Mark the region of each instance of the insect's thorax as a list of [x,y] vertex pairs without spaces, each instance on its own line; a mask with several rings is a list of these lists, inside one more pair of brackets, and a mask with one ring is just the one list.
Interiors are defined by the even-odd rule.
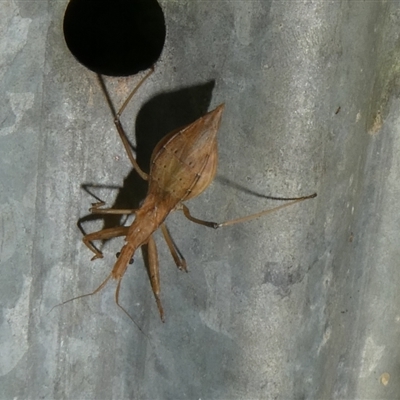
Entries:
[[153,196],[147,196],[143,204],[136,213],[135,219],[130,227],[125,241],[134,243],[136,248],[147,242],[150,235],[154,233],[164,221],[171,210],[168,205],[160,201],[156,201]]
[[136,250],[142,245],[147,243],[150,237],[159,227],[164,221],[172,209],[171,210],[170,205],[162,202],[156,202],[153,196],[147,196],[142,206],[136,211],[135,219],[129,228],[128,233],[125,238],[125,243],[122,248],[112,273],[114,279],[118,279],[123,276],[130,261],[133,257]]

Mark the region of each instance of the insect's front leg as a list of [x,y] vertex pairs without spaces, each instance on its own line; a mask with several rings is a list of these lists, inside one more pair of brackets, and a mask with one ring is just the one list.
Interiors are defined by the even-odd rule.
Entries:
[[105,240],[121,236],[126,236],[128,232],[129,227],[121,226],[119,227],[108,228],[102,230],[85,235],[82,239],[84,243],[95,255],[91,260],[94,260],[98,258],[103,258],[102,252],[97,249],[92,243],[92,241],[97,240]]
[[106,204],[102,201],[96,203],[92,203],[92,207],[88,211],[94,214],[117,214],[126,215],[135,214],[137,210],[138,209],[123,209],[103,208],[99,208],[105,205]]

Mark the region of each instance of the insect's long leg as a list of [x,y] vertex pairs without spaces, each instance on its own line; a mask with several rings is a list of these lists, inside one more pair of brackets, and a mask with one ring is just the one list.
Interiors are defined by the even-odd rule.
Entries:
[[215,222],[207,221],[202,220],[194,217],[191,215],[189,210],[187,206],[182,203],[179,203],[181,204],[177,207],[175,208],[178,210],[182,210],[187,219],[188,219],[193,222],[198,224],[213,228],[215,229],[219,227],[219,224]]
[[101,201],[96,203],[92,203],[92,207],[88,211],[94,214],[119,214],[126,215],[135,214],[137,210],[138,209],[124,209],[104,208],[105,209],[99,208],[105,205],[105,203]]
[[173,258],[178,268],[187,272],[187,266],[186,261],[174,242],[164,222],[161,226],[161,229],[165,240],[167,244]]
[[153,66],[149,69],[151,70],[143,77],[132,91],[123,104],[119,110],[116,116],[119,118],[122,114],[125,109],[134,95],[143,83],[153,74],[155,69],[153,64]]
[[148,248],[148,256],[149,266],[148,272],[151,284],[152,289],[155,297],[161,320],[164,322],[164,313],[160,298],[160,287],[159,266],[158,257],[156,245],[154,238],[150,236],[147,244]]
[[316,193],[308,196],[298,198],[295,200],[277,207],[246,216],[227,221],[220,223],[212,222],[201,220],[196,218],[191,215],[189,209],[182,203],[180,208],[183,210],[185,216],[191,221],[205,226],[214,228],[214,229],[238,223],[246,222],[282,209],[290,206],[305,200],[310,199],[316,197]]
[[117,129],[127,154],[134,168],[139,175],[143,180],[148,180],[148,174],[143,171],[138,164],[132,153],[132,150],[130,146],[129,142],[123,129],[120,120],[117,116],[114,120]]
[[154,67],[152,67],[150,71],[142,78],[124,102],[122,106],[118,112],[116,112],[102,78],[98,73],[98,78],[102,89],[114,118],[114,123],[118,132],[127,154],[133,166],[136,171],[144,180],[148,180],[148,175],[140,167],[137,162],[132,153],[132,149],[124,131],[120,119],[122,113],[135,93],[136,93],[139,88],[145,81],[154,71]]
[[272,209],[264,210],[260,212],[247,216],[223,222],[218,224],[218,227],[221,227],[249,221],[273,212],[277,211],[295,204],[305,200],[310,199],[316,197],[316,193],[312,194],[312,195],[299,198],[298,199],[286,204],[280,205],[282,206],[275,207]]
[[102,258],[103,254],[92,244],[92,241],[97,240],[104,240],[114,238],[114,237],[125,236],[127,235],[129,227],[121,226],[119,227],[108,228],[102,230],[85,235],[82,239],[84,243],[95,255],[91,260],[94,260],[98,258]]

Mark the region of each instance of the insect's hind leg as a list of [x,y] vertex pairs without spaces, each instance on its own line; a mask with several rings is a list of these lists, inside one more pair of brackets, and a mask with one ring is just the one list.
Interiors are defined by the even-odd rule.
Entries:
[[120,120],[122,113],[134,95],[140,87],[154,71],[154,65],[150,70],[139,82],[124,102],[117,113],[113,105],[110,97],[107,90],[103,78],[99,73],[98,76],[99,82],[111,111],[114,118],[114,123],[115,125],[126,152],[134,168],[141,178],[148,181],[148,174],[141,169],[132,153],[132,149],[130,144],[125,133]]
[[128,232],[129,227],[122,226],[118,227],[110,228],[105,229],[85,235],[82,240],[85,245],[95,254],[91,260],[94,260],[98,258],[103,258],[102,252],[97,249],[92,243],[95,240],[105,240],[121,236],[126,236]]
[[[186,217],[191,221],[195,223],[216,229],[221,227],[249,221],[274,212],[308,199],[314,198],[318,195],[315,192],[314,194],[307,196],[296,198],[292,198],[293,201],[290,202],[271,209],[264,210],[260,212],[246,216],[230,220],[220,223],[206,221],[193,217],[190,213],[188,207],[181,203],[177,209],[181,209]],[[283,198],[278,200],[284,200]]]

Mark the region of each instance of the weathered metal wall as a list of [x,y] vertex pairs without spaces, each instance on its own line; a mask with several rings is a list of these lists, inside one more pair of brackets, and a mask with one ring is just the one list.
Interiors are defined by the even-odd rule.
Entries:
[[[215,231],[191,223],[178,213],[169,219],[169,228],[189,263],[188,275],[177,270],[160,235],[156,236],[160,255],[163,302],[167,323],[160,323],[140,251],[123,279],[121,301],[149,337],[144,336],[113,302],[115,286],[111,283],[99,294],[48,311],[64,300],[93,290],[108,274],[123,240],[109,241],[103,248],[105,259],[91,263],[89,250],[82,244],[77,224],[94,200],[81,186],[85,184],[123,187],[124,193],[139,191],[139,181],[133,175],[94,74],[78,64],[65,47],[61,25],[67,1],[1,1],[0,44],[0,155],[0,292],[2,309],[0,331],[0,398],[89,399],[305,399],[398,398],[400,313],[399,282],[399,170],[399,30],[400,6],[398,2],[312,1],[162,1],[168,32],[165,48],[153,74],[123,116],[129,137],[138,141],[138,158],[144,160],[151,150],[146,145],[181,121],[225,101],[226,107],[219,135],[220,164],[217,178],[205,194],[188,204],[194,216],[221,221],[276,205],[259,195],[294,196],[318,192],[318,197],[263,219]],[[120,104],[135,82],[135,78],[107,80]],[[99,187],[92,190],[110,205],[121,191]],[[103,227],[100,219],[85,224],[88,231]]]

